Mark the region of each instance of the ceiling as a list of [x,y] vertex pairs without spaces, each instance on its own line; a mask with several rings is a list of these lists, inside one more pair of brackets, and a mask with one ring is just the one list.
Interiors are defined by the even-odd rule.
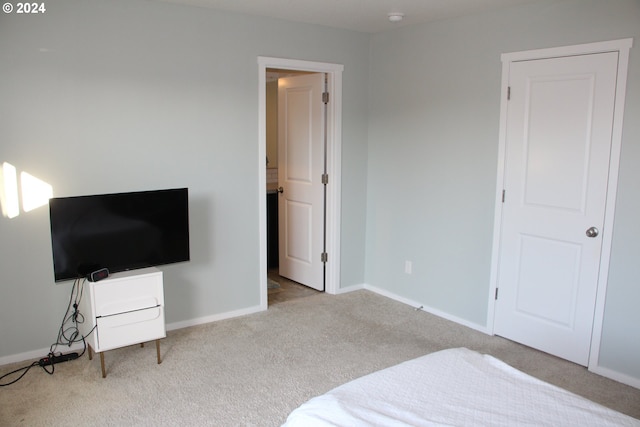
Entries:
[[[549,2],[553,0],[161,0],[166,2],[210,8],[275,18],[296,22],[316,24],[368,33],[374,33],[402,26],[451,18],[529,3]],[[404,19],[396,24],[388,21],[388,13],[400,12],[404,14]]]

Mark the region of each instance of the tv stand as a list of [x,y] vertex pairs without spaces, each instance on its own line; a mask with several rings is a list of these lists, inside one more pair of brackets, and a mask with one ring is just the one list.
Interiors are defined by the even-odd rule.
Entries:
[[84,286],[84,294],[79,307],[80,313],[85,316],[85,322],[80,325],[80,329],[89,347],[89,357],[92,361],[93,351],[100,354],[102,377],[106,377],[104,358],[105,351],[136,344],[144,345],[145,341],[156,341],[157,363],[161,363],[159,339],[166,337],[164,311],[163,275],[156,267],[142,269],[113,274],[109,278],[96,282],[85,281]]

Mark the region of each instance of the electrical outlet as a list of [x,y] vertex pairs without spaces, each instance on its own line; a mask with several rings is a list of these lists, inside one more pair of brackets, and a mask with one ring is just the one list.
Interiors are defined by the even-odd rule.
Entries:
[[412,274],[412,262],[408,260],[406,260],[405,263],[405,273],[408,274]]

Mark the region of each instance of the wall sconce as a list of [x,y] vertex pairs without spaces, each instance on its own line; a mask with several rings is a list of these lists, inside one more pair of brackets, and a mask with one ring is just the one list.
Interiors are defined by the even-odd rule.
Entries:
[[388,14],[388,20],[393,23],[399,22],[403,20],[404,16],[404,14],[399,12],[393,12]]

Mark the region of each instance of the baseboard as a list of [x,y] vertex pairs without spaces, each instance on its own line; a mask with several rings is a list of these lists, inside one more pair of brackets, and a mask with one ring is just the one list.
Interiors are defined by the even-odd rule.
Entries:
[[630,386],[635,388],[640,389],[640,379],[606,368],[599,366],[593,368],[589,368],[589,371],[602,376],[613,380]]
[[[437,316],[454,322],[489,335],[493,335],[486,326],[476,324],[441,311],[432,307],[426,306],[418,302],[400,296],[383,289],[371,285],[365,284],[363,288],[389,298],[411,306],[417,309],[423,310]],[[606,368],[599,366],[593,368],[589,368],[589,371],[602,376],[632,387],[640,389],[640,379]]]
[[175,322],[166,325],[166,329],[167,331],[180,329],[188,327],[200,325],[222,320],[253,314],[265,310],[259,306],[254,306],[248,308],[227,312],[217,314],[183,321]]
[[[492,336],[486,326],[476,324],[425,305],[415,301],[374,286],[366,284],[361,284],[338,289],[337,294],[341,294],[365,289],[415,308]],[[254,306],[248,308],[172,323],[166,325],[167,331],[205,324],[217,321],[253,314],[265,310],[259,306]],[[0,357],[0,366],[27,361],[36,361],[49,354],[50,347],[41,349]],[[603,367],[597,366],[588,370],[594,373],[633,387],[640,389],[640,379]],[[67,353],[72,352],[82,352],[83,347],[80,343],[67,347],[58,346],[57,352]]]
[[[39,349],[17,354],[0,357],[0,367],[9,364],[21,362],[37,361],[42,358],[48,355],[50,350],[50,346],[45,348]],[[82,344],[75,344],[69,347],[65,346],[58,346],[55,353],[63,353],[76,352],[81,353],[84,348]]]
[[337,294],[335,295],[347,293],[359,290],[365,289],[365,285],[363,284],[359,284],[361,285],[354,285],[343,288],[338,288],[335,294]]
[[[185,321],[175,322],[166,325],[166,330],[169,331],[213,322],[255,313],[264,310],[257,306],[247,308],[199,318],[191,319]],[[0,357],[0,366],[25,361],[36,361],[48,355],[50,349],[48,348],[39,349],[17,354]],[[59,346],[56,352],[68,353],[69,352],[82,352],[83,348],[83,344],[76,344],[69,347],[64,346]]]
[[485,325],[480,325],[458,317],[429,306],[425,305],[424,304],[398,295],[383,289],[371,285],[365,284],[363,289],[366,289],[386,297],[411,306],[415,308],[429,313],[445,319],[481,332],[488,335],[492,335],[492,334]]

